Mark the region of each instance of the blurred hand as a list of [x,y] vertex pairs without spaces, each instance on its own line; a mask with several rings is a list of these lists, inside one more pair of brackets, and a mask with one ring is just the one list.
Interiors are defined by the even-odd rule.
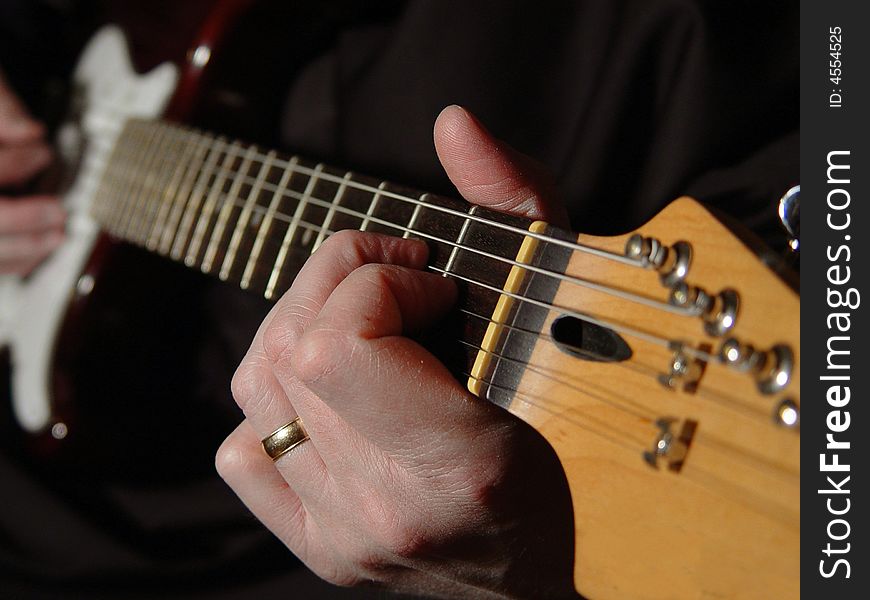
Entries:
[[55,196],[29,195],[13,197],[2,192],[26,183],[50,163],[52,154],[44,141],[44,127],[32,119],[8,86],[0,73],[0,273],[28,274],[37,266],[62,242],[65,214]]
[[[339,585],[376,584],[403,591],[453,597],[572,597],[573,525],[568,488],[556,456],[542,438],[508,412],[470,395],[430,353],[406,336],[428,326],[454,304],[456,289],[452,280],[424,271],[428,250],[423,242],[355,232],[341,232],[331,237],[308,262],[286,295],[278,302],[260,328],[233,381],[233,393],[246,418],[219,449],[216,460],[219,473],[259,519],[318,575]],[[532,162],[491,137],[467,111],[451,106],[441,113],[435,125],[436,147],[445,170],[468,201],[532,217],[562,220],[562,211],[554,206],[551,183]],[[260,440],[299,415],[311,438],[273,463],[264,453]]]

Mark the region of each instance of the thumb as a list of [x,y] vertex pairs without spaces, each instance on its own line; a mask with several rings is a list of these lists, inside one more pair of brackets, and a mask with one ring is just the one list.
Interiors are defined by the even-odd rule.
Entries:
[[557,200],[558,195],[553,179],[540,164],[492,136],[480,122],[468,110],[453,104],[444,109],[436,120],[434,128],[434,140],[437,154],[448,176],[463,197],[471,203],[520,216],[544,220],[559,225],[567,225],[568,219],[564,206]]

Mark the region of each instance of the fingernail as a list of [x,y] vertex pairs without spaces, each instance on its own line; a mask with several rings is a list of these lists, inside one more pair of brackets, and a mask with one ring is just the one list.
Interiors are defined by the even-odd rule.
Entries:
[[455,104],[451,106],[461,111],[466,120],[484,132],[491,135],[488,128],[483,124],[473,112],[461,105]]

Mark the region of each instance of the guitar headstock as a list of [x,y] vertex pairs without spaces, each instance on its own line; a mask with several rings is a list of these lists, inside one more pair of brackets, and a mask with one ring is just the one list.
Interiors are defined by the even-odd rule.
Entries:
[[[497,368],[488,380],[515,390],[506,407],[542,432],[560,456],[572,490],[576,528],[575,580],[580,592],[597,597],[665,598],[702,595],[699,590],[727,597],[792,597],[799,588],[799,536],[800,302],[798,294],[741,239],[696,201],[681,197],[632,234],[613,237],[578,236],[578,249],[560,248],[562,273],[537,321],[536,341],[519,380],[512,384],[497,381]],[[553,270],[559,262],[538,251],[534,277],[525,294],[535,294],[534,279],[542,280],[541,267]],[[534,319],[524,318],[520,307],[512,318],[514,335]],[[498,354],[511,355],[510,336],[505,336]]]

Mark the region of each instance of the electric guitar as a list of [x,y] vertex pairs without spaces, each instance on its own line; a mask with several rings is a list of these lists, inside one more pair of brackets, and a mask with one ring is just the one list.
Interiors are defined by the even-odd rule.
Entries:
[[[473,394],[504,407],[536,428],[553,446],[563,465],[571,489],[575,524],[575,584],[589,598],[791,598],[799,596],[800,298],[735,235],[693,199],[680,198],[636,231],[615,238],[578,235],[538,222],[512,217],[159,120],[176,88],[190,83],[190,75],[167,63],[140,77],[131,67],[121,31],[110,27],[100,31],[85,50],[74,79],[84,94],[78,128],[61,129],[60,143],[86,142],[78,175],[64,200],[70,215],[65,245],[26,281],[5,278],[0,286],[0,341],[12,350],[14,413],[24,429],[65,437],[67,425],[58,418],[52,375],[53,355],[71,306],[86,299],[99,284],[88,267],[107,239],[121,239],[274,301],[287,289],[300,265],[334,230],[355,229],[423,239],[432,247],[430,270],[455,278],[466,290],[457,314],[461,320],[459,370]],[[190,54],[189,70],[204,68],[210,48],[201,45]]]

